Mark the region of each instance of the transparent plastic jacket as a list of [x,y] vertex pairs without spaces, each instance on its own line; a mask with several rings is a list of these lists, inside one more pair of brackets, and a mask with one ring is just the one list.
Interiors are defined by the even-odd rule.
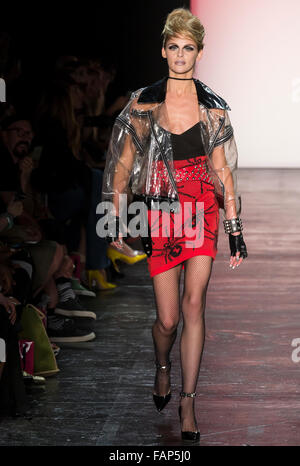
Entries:
[[[131,194],[135,197],[144,199],[149,206],[149,200],[167,201],[171,203],[179,200],[175,180],[175,173],[171,140],[170,123],[167,114],[165,101],[167,78],[163,79],[152,85],[132,93],[131,97],[127,105],[116,119],[113,129],[107,154],[102,187],[102,201],[109,201],[114,204],[117,216],[119,212],[119,194]],[[238,154],[228,113],[230,108],[226,102],[201,81],[194,79],[198,97],[199,107],[199,137],[202,141],[207,157],[207,169],[215,188],[215,193],[224,217],[233,218],[240,214],[241,206],[240,197],[237,191],[237,162]],[[167,177],[161,177],[158,172],[157,161],[164,161],[167,171]]]

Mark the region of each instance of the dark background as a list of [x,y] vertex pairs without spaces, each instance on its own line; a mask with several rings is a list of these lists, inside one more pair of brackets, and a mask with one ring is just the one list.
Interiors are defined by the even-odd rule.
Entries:
[[117,76],[114,83],[109,88],[108,99],[112,99],[120,93],[125,94],[129,91],[145,86],[159,79],[167,73],[166,63],[161,56],[161,47],[162,41],[161,34],[167,14],[175,8],[182,7],[189,7],[189,1],[175,0],[132,0],[121,2],[116,1],[100,2],[94,2],[84,1],[79,3],[53,2],[48,2],[36,4],[25,3],[21,5],[13,4],[6,6],[1,5],[2,30],[10,33],[13,39],[12,44],[13,53],[21,58],[24,79],[23,92],[23,98],[32,100],[39,89],[51,74],[56,58],[62,55],[100,56],[105,63],[117,65]]

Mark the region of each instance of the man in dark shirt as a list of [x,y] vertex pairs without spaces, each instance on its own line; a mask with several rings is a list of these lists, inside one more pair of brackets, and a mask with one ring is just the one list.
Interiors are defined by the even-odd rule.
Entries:
[[0,145],[0,185],[1,197],[8,202],[12,197],[14,192],[22,192],[26,193],[29,187],[30,174],[33,168],[32,160],[29,156],[29,152],[33,138],[33,133],[30,121],[18,115],[13,115],[1,122]]
[[19,180],[19,168],[17,164],[13,160],[9,152],[3,143],[0,143],[0,191],[6,193],[19,191],[21,188]]
[[14,116],[8,118],[1,123],[1,135],[0,158],[0,188],[1,192],[6,192],[19,191],[21,187],[20,182],[20,174],[21,162],[23,159],[23,165],[25,158],[29,159],[28,155],[30,146],[33,138],[33,134],[30,122],[27,120],[20,119],[20,117]]
[[6,207],[14,197],[15,193],[20,192],[21,188],[19,180],[19,170],[17,165],[13,161],[8,151],[4,145],[0,143],[0,213],[7,211]]
[[[30,121],[22,116],[14,115],[7,118],[1,122],[0,143],[0,208],[3,212],[8,204],[15,200],[24,198],[29,193],[29,198],[32,191],[30,183],[30,178],[33,167],[33,162],[29,154],[29,152],[33,138],[33,133]],[[41,235],[37,223],[29,215],[30,230],[31,230],[35,240],[41,240]],[[26,203],[24,203],[25,210],[22,215],[26,215]]]

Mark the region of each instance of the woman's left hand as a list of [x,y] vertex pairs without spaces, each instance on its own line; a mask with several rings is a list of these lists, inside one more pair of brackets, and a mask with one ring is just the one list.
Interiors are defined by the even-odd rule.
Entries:
[[241,232],[236,232],[238,233],[229,234],[229,242],[231,254],[230,261],[230,268],[234,269],[234,268],[239,266],[245,257],[246,258],[248,255],[246,245],[243,239],[243,236]]

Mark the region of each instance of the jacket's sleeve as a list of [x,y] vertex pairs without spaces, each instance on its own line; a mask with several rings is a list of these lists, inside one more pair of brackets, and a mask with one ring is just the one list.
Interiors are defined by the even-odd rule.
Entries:
[[114,204],[116,215],[119,215],[120,207],[119,203],[120,199],[119,194],[128,194],[129,185],[137,149],[137,138],[134,127],[131,120],[130,114],[130,110],[132,106],[133,99],[131,98],[128,104],[117,118],[114,124],[106,157],[106,163],[103,176],[102,193],[102,201],[108,201]]
[[224,203],[223,216],[229,219],[239,216],[241,212],[241,197],[237,190],[237,179],[238,153],[236,143],[233,132],[233,130],[227,110],[219,110],[218,108],[217,113],[224,117],[224,123],[215,141],[211,157],[214,169],[222,185],[224,197]]

